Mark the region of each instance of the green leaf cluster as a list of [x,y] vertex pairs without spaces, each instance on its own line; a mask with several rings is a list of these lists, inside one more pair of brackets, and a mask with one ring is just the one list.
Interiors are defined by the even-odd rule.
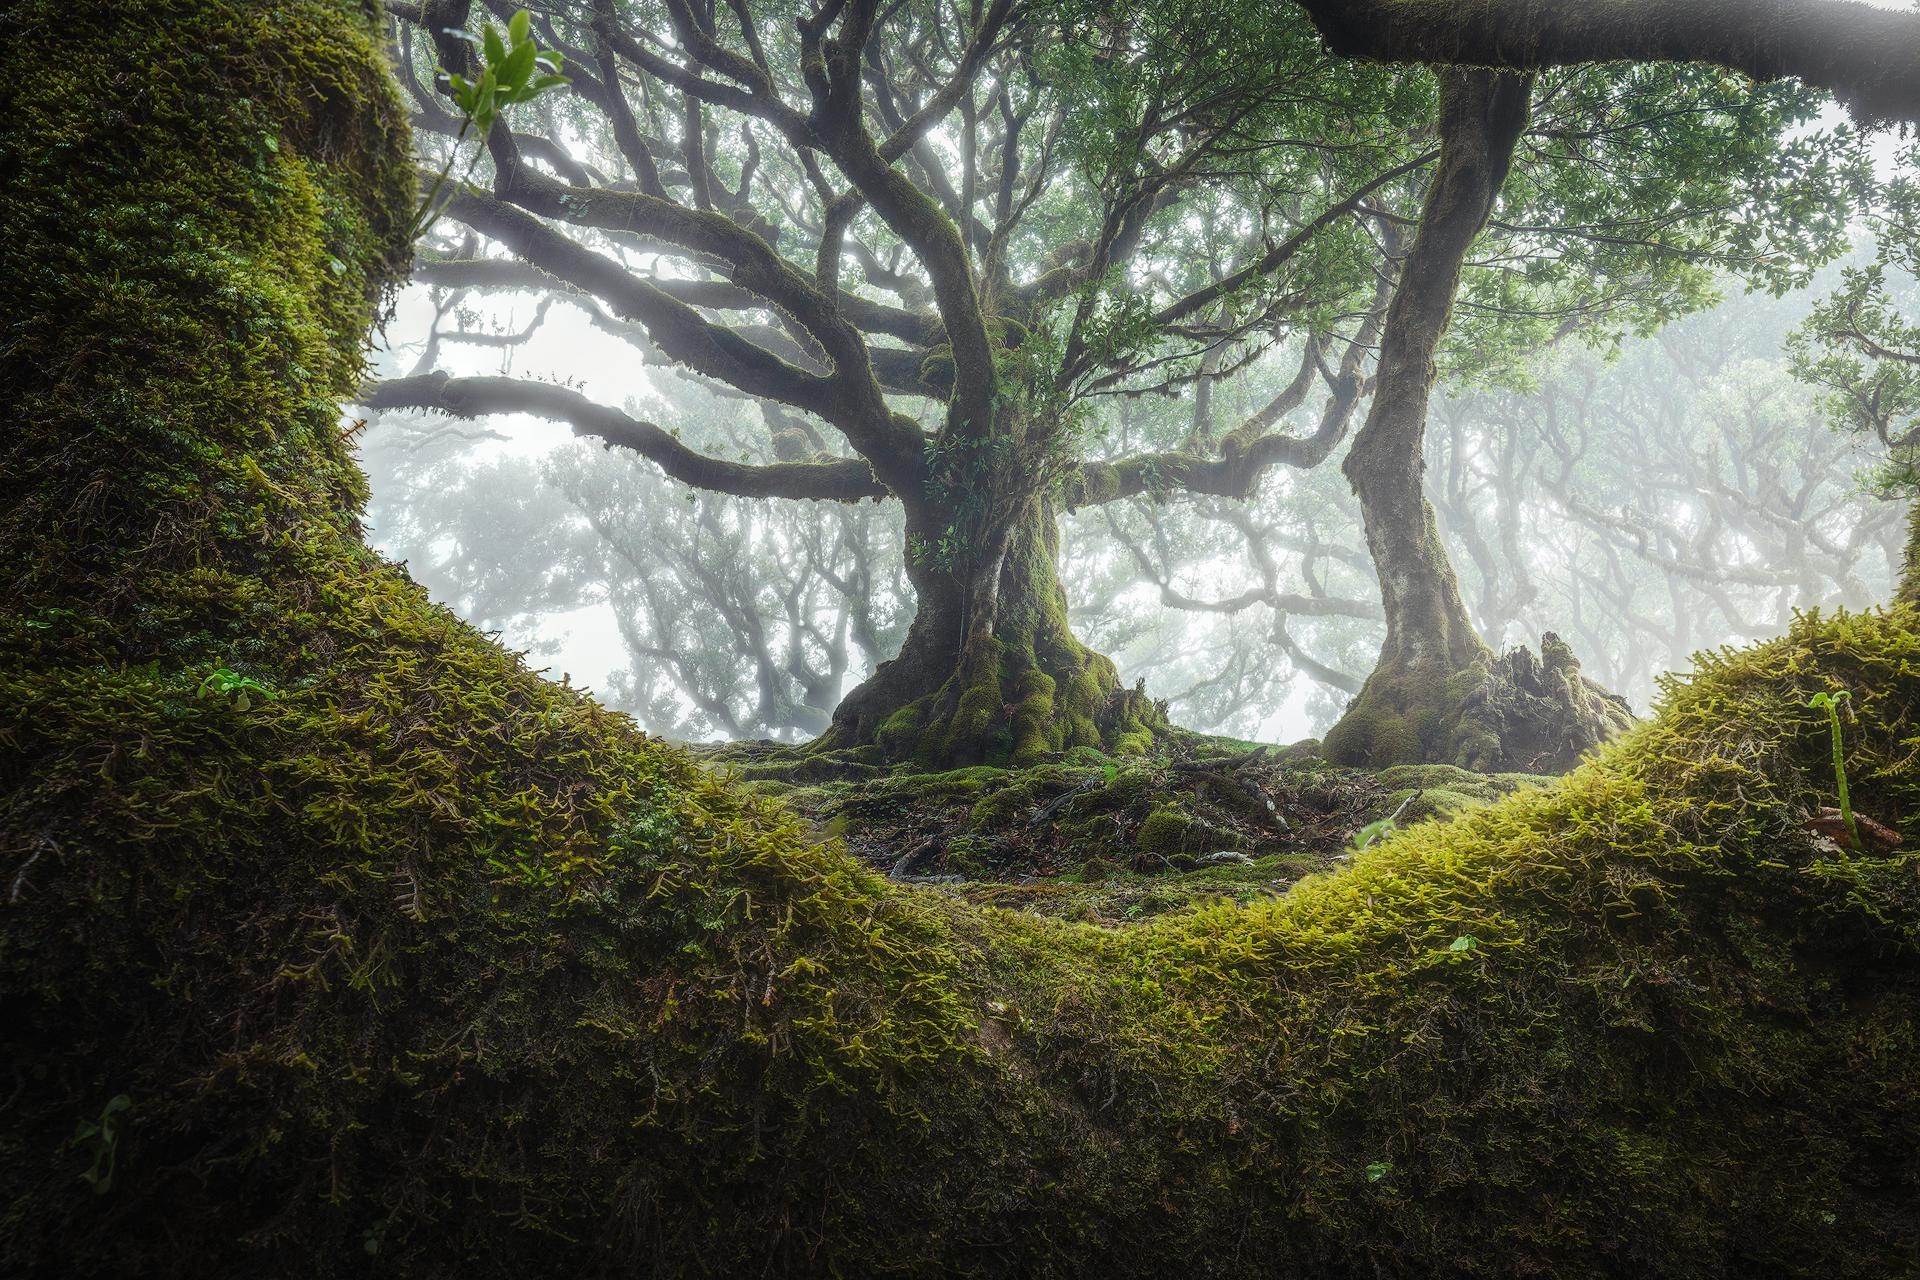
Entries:
[[557,51],[539,49],[532,38],[530,13],[522,9],[512,16],[504,36],[496,25],[488,23],[477,38],[466,32],[454,33],[476,45],[482,57],[479,78],[471,80],[455,72],[446,76],[454,102],[481,137],[485,136],[504,107],[532,100],[547,91],[570,82],[561,72],[565,57]]

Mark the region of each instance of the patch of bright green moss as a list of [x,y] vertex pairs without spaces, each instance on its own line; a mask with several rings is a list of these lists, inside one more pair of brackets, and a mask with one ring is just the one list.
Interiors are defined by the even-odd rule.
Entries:
[[1166,856],[1186,851],[1188,836],[1196,832],[1198,825],[1184,815],[1172,809],[1158,809],[1147,816],[1140,826],[1136,838],[1136,846],[1141,852]]

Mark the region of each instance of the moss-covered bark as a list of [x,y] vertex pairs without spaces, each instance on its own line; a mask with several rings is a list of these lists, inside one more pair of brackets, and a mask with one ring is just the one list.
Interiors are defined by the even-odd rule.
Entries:
[[1444,763],[1481,771],[1558,772],[1631,723],[1626,705],[1585,679],[1569,648],[1549,633],[1538,661],[1525,648],[1497,657],[1473,629],[1423,487],[1423,441],[1439,345],[1448,323],[1466,257],[1494,207],[1529,115],[1532,77],[1481,71],[1445,72],[1440,93],[1440,158],[1387,316],[1373,402],[1343,467],[1361,506],[1365,534],[1381,588],[1387,633],[1372,675],[1324,742],[1328,758],[1340,764],[1379,767],[1408,763]]
[[1909,513],[1909,535],[1901,573],[1896,591],[1896,600],[1907,604],[1920,605],[1920,500],[1916,500]]
[[1808,693],[1850,690],[1845,759],[1859,810],[1920,837],[1920,782],[1911,745],[1920,698],[1920,612],[1815,620],[1746,655],[1709,657],[1653,723],[1554,786],[1400,836],[1282,898],[1113,930],[1027,918],[888,887],[586,699],[537,679],[357,544],[349,508],[357,487],[329,405],[352,381],[368,293],[408,208],[403,147],[363,15],[337,0],[37,3],[7,45],[8,265],[26,300],[8,319],[19,402],[0,552],[21,583],[0,609],[0,1243],[7,1274],[164,1277],[718,1275],[1891,1276],[1920,1269],[1920,859],[1835,849],[1803,821],[1834,798],[1827,725]]
[[908,502],[909,572],[917,591],[917,611],[901,652],[840,703],[831,730],[816,744],[822,752],[873,746],[883,758],[947,767],[986,762],[1025,764],[1083,745],[1122,754],[1144,751],[1167,726],[1166,713],[1140,690],[1123,689],[1112,661],[1082,644],[1070,630],[1065,592],[1057,576],[1057,519],[1045,495],[1000,492],[976,482],[969,500],[1006,514],[988,519],[959,553],[942,557],[936,550],[960,522],[949,504]]

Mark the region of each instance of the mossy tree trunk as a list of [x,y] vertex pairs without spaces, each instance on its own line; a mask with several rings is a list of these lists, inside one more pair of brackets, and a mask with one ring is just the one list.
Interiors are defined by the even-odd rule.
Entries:
[[1057,515],[1053,500],[1027,467],[1015,466],[1025,477],[1000,474],[967,485],[962,502],[936,496],[907,502],[908,576],[917,594],[917,610],[900,653],[843,699],[817,749],[876,747],[889,759],[910,759],[940,767],[986,762],[1026,763],[1082,745],[1121,753],[1145,750],[1167,722],[1164,711],[1142,691],[1123,688],[1112,660],[1084,646],[1070,630],[1066,592],[1059,579]]
[[1441,159],[1423,207],[1420,228],[1389,310],[1373,404],[1343,467],[1362,508],[1366,537],[1379,579],[1387,630],[1382,652],[1366,685],[1325,741],[1329,759],[1359,766],[1433,761],[1484,770],[1558,771],[1627,722],[1626,708],[1582,677],[1570,649],[1549,632],[1540,662],[1525,648],[1499,657],[1480,639],[1470,620],[1423,488],[1423,441],[1439,343],[1447,327],[1467,253],[1489,217],[1528,119],[1532,76],[1457,70],[1443,75],[1440,107]]
[[1902,570],[1895,597],[1898,602],[1920,605],[1920,499],[1915,499],[1908,516],[1908,540],[1905,551]]

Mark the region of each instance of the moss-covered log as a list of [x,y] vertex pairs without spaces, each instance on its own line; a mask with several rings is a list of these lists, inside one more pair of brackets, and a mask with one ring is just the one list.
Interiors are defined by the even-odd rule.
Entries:
[[23,1276],[522,1276],[707,1274],[1889,1276],[1920,1269],[1920,864],[1910,852],[1842,851],[1806,824],[1834,795],[1826,718],[1803,705],[1813,690],[1851,691],[1844,759],[1861,812],[1920,837],[1920,612],[1804,620],[1778,643],[1708,660],[1651,723],[1554,786],[1400,836],[1274,902],[1210,908],[1123,930],[1045,921],[890,888],[584,698],[534,677],[359,545],[350,513],[359,488],[330,406],[352,382],[369,295],[409,210],[404,146],[363,13],[343,0],[29,1],[7,48],[6,220],[17,422],[7,441],[0,560],[20,570],[0,631],[0,1270]]

